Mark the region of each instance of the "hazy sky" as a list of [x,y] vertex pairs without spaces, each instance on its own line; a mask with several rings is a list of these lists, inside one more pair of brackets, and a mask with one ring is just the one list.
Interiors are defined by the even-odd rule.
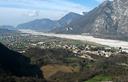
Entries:
[[82,12],[86,12],[92,9],[97,6],[102,2],[104,1],[102,0],[0,0],[0,25],[13,25],[17,26],[15,25],[25,22],[30,21],[35,19],[48,18],[55,20],[59,19],[60,18],[66,14],[70,12],[74,12],[82,14]]

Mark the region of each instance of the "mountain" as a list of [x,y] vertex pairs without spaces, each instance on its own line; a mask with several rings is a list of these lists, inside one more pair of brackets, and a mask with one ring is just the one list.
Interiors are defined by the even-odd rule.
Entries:
[[[58,21],[58,26],[50,32],[57,32],[61,30],[66,26],[68,25],[75,20],[76,20],[81,17],[82,17],[82,15],[72,12],[71,12],[67,14],[59,20]],[[67,28],[67,30],[71,30],[73,28]]]
[[56,24],[56,21],[55,21],[48,19],[37,19],[33,21],[31,21],[26,23],[20,24],[16,27],[19,29],[29,29],[39,31],[45,31],[43,32],[48,31],[52,29],[53,29]]
[[76,20],[75,20],[63,28],[56,31],[58,32],[55,33],[64,33],[77,34],[88,33],[95,36],[101,36],[106,37],[113,36],[111,37],[116,36],[116,37],[120,36],[118,37],[126,36],[128,33],[128,22],[127,24],[128,20],[128,1],[126,0],[117,0],[111,1],[107,0],[105,1],[100,5],[91,11],[85,14],[81,17]]
[[4,28],[0,28],[0,34],[5,34],[9,33],[7,34],[12,33],[18,33],[18,31],[16,30],[9,30]]
[[[45,81],[43,78],[42,72],[41,72],[39,67],[35,65],[30,64],[30,59],[17,52],[11,50],[7,48],[7,47],[0,43],[0,82],[5,82],[7,81],[5,80],[9,80],[7,82],[15,82],[19,82],[19,81],[15,81],[17,80],[19,79],[17,78],[21,79],[21,77],[24,77],[24,81],[20,81],[21,82],[31,82],[29,81],[33,82],[37,82],[39,81],[34,81],[35,80],[31,78],[35,78],[39,79],[37,78],[42,78],[42,81],[39,82],[46,82]],[[16,80],[14,81],[14,78]],[[25,79],[26,77],[26,81]],[[11,80],[13,79],[13,81]],[[31,81],[32,79],[33,81]]]
[[15,30],[17,29],[13,26],[7,25],[2,25],[1,27],[0,25],[0,29],[6,29],[11,30]]
[[59,20],[58,21],[60,25],[61,23],[61,26],[65,26],[69,24],[75,20],[82,16],[82,15],[72,12],[71,12],[67,14]]
[[[103,23],[108,21],[104,19],[108,18],[109,22],[110,20],[109,21],[110,17],[110,13],[111,14],[113,10],[112,9],[112,2],[108,1],[106,1],[103,3],[102,4],[91,11],[87,13],[87,14],[82,17],[81,17],[77,20],[74,21],[64,28],[66,28],[70,27],[74,29],[72,31],[70,30],[71,31],[65,30],[62,32],[64,33],[75,33],[73,34],[80,33],[85,33],[92,32],[90,33],[98,32],[102,32],[104,28],[104,27],[101,26],[105,24]],[[105,11],[109,11],[108,13]],[[104,24],[101,24],[102,23]]]
[[22,24],[20,24],[16,27],[19,29],[29,29],[39,31],[47,32],[57,28],[63,27],[67,25],[74,20],[81,16],[81,15],[71,12],[69,13],[63,17],[59,20],[53,21],[55,20],[45,19],[39,19],[32,21]]

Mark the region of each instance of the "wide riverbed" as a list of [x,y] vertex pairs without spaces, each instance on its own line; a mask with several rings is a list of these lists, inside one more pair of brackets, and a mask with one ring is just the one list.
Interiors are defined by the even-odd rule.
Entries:
[[112,47],[122,47],[124,51],[125,50],[127,53],[128,51],[128,42],[125,41],[115,40],[106,39],[96,38],[92,36],[78,35],[64,34],[57,34],[49,33],[37,32],[32,30],[28,30],[24,29],[26,30],[23,29],[18,30],[21,31],[23,33],[28,33],[34,35],[39,35],[50,36],[62,38],[71,39],[85,41],[93,42],[96,43],[109,46]]

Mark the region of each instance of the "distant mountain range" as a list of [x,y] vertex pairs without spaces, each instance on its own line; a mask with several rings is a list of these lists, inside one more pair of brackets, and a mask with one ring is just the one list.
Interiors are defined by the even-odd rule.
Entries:
[[20,24],[16,27],[19,29],[29,29],[38,31],[47,32],[57,28],[61,28],[69,24],[74,20],[75,20],[80,17],[81,17],[81,15],[71,12],[69,13],[65,16],[60,19],[61,20],[57,20],[43,19],[39,19],[25,23],[21,24]]

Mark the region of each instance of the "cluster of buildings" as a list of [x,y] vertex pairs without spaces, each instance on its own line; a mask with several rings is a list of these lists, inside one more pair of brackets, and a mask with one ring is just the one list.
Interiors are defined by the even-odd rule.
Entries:
[[112,55],[119,53],[119,50],[117,50],[113,48],[104,46],[105,47],[101,47],[93,45],[86,44],[80,45],[70,44],[66,44],[66,42],[64,41],[52,41],[50,42],[38,42],[37,44],[33,44],[33,46],[38,46],[43,49],[59,48],[61,48],[71,51],[73,53],[74,53],[75,56],[78,56],[84,58],[92,59],[93,61],[93,58],[88,54],[96,55],[97,56],[110,57]]

